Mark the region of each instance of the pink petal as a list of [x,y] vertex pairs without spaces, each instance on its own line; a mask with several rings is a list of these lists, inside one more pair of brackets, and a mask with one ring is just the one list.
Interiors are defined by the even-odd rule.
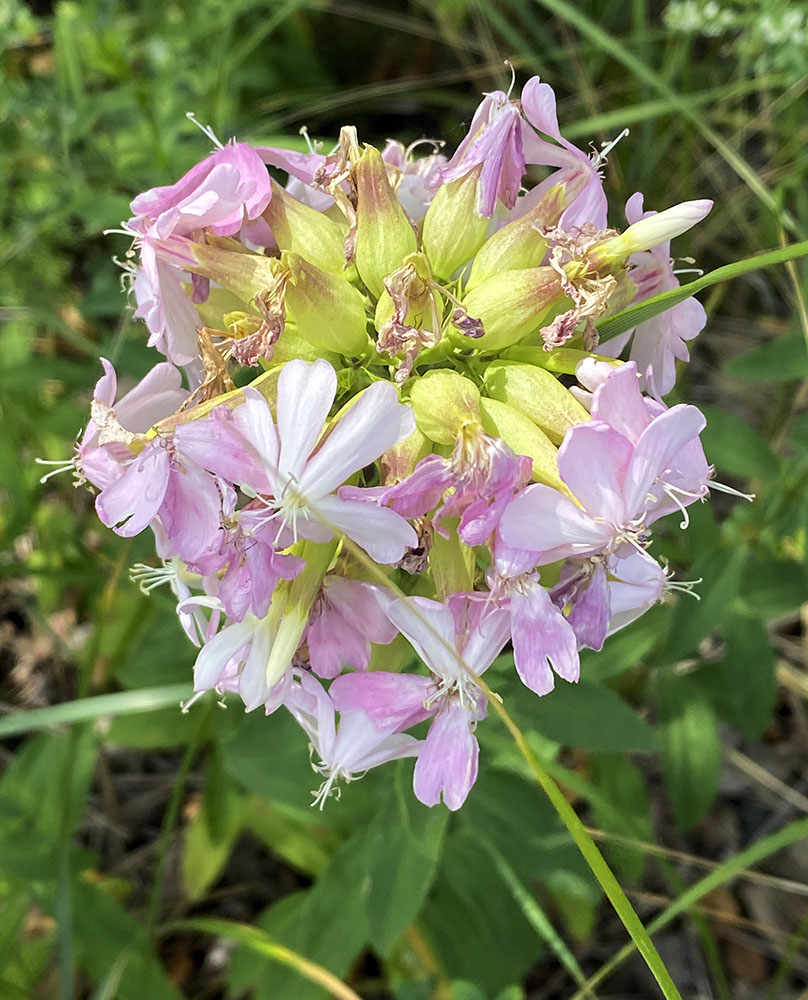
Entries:
[[436,805],[442,800],[450,810],[455,811],[461,807],[476,779],[478,770],[479,747],[476,739],[470,730],[468,714],[457,704],[439,713],[431,727],[415,767],[414,780],[414,792],[419,801],[428,806]]
[[311,488],[304,489],[302,482],[307,460],[321,434],[336,393],[337,385],[336,372],[327,361],[320,359],[311,364],[301,360],[294,360],[285,364],[278,380],[277,409],[277,423],[280,448],[278,467],[285,486],[290,477],[304,495],[311,495]]
[[546,590],[538,584],[533,584],[524,592],[514,592],[510,598],[515,666],[520,677],[527,687],[541,696],[554,688],[553,670],[568,681],[578,681],[580,669],[576,636],[573,628],[552,602]]
[[633,450],[630,442],[606,423],[591,422],[577,425],[568,431],[558,454],[558,466],[561,477],[591,517],[604,519],[614,525],[623,524],[628,518],[623,494],[626,476]]
[[[368,553],[375,562],[386,564],[396,563],[402,559],[407,548],[415,548],[418,544],[418,538],[413,528],[401,517],[392,510],[360,501],[345,500],[333,494],[317,500],[314,517],[320,516],[324,525],[344,533]],[[310,537],[305,531],[305,526],[301,525],[300,530],[304,537]]]
[[499,530],[503,539],[509,547],[541,553],[543,564],[570,556],[595,554],[603,550],[613,538],[613,527],[597,522],[561,493],[543,484],[534,484],[521,491],[507,507],[500,522]]
[[400,403],[396,389],[388,382],[377,382],[364,391],[350,408],[337,422],[323,443],[308,463],[300,481],[300,488],[305,496],[321,496],[332,492],[352,474],[370,464],[399,441],[416,430],[412,410]]
[[434,682],[422,675],[373,671],[365,673],[346,674],[336,678],[331,685],[329,693],[338,712],[361,711],[366,713],[379,728],[389,731],[403,730],[429,717],[433,713],[422,706],[435,688]]
[[144,529],[156,516],[165,496],[170,474],[170,459],[165,449],[151,444],[132,461],[121,478],[105,489],[97,496],[95,504],[100,521],[124,537],[132,537]]

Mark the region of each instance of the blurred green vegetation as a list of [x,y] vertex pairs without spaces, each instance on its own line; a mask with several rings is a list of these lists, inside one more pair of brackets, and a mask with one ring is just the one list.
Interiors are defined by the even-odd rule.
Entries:
[[[0,531],[0,699],[24,710],[98,694],[189,683],[194,652],[177,627],[171,600],[157,592],[147,599],[127,579],[129,566],[150,556],[149,539],[121,540],[97,524],[90,494],[72,489],[66,474],[40,486],[35,457],[67,458],[83,424],[101,353],[131,380],[151,366],[142,325],[132,321],[113,256],[126,254],[126,238],[100,235],[124,219],[136,192],[175,180],[207,151],[207,141],[184,116],[191,110],[221,136],[299,145],[301,125],[328,144],[347,121],[368,141],[436,135],[458,142],[482,91],[509,85],[508,58],[522,80],[537,72],[557,90],[562,133],[581,144],[606,142],[627,125],[632,133],[611,153],[606,184],[613,210],[639,189],[650,209],[697,197],[715,198],[715,210],[685,241],[699,267],[712,268],[808,236],[808,47],[798,25],[783,37],[762,20],[806,4],[721,3],[739,15],[715,31],[678,5],[549,0],[442,0],[378,3],[319,0],[0,2]],[[250,923],[374,997],[518,1000],[530,968],[581,970],[573,953],[599,937],[600,892],[549,804],[529,782],[517,752],[495,720],[481,730],[483,773],[465,809],[455,818],[412,801],[407,762],[351,787],[322,814],[308,809],[311,769],[292,721],[203,706],[180,716],[173,691],[160,710],[98,719],[6,742],[0,784],[0,997],[161,999],[185,996],[304,1000],[325,995],[245,938],[233,954],[198,931],[165,928],[170,919],[211,914]],[[721,481],[757,493],[755,504],[721,498],[691,510],[690,531],[668,526],[660,544],[680,579],[700,581],[701,598],[658,607],[583,662],[583,681],[537,702],[494,668],[492,679],[534,746],[594,826],[644,842],[652,840],[651,797],[661,774],[668,825],[687,832],[708,817],[719,786],[724,744],[753,749],[787,694],[804,701],[808,690],[800,611],[805,606],[808,517],[808,369],[805,267],[761,271],[711,290],[704,299],[710,318],[674,396],[705,406],[705,447]],[[646,855],[624,844],[608,855],[625,886],[641,883]],[[716,996],[730,997],[727,974],[706,924],[700,930]],[[787,997],[791,952],[782,946],[779,982]],[[792,824],[776,846],[805,833]]]

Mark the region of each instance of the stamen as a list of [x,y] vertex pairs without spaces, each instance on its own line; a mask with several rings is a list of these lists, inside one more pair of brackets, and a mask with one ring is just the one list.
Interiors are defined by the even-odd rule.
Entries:
[[689,526],[689,513],[679,498],[675,494],[672,487],[671,487],[666,484],[663,487],[663,491],[672,501],[675,504],[682,514],[683,518],[680,524],[680,528],[683,530]]
[[171,561],[165,560],[161,567],[154,567],[143,564],[136,564],[131,567],[129,577],[131,581],[137,584],[142,593],[147,595],[153,590],[166,583],[171,584],[172,590],[176,590],[177,572],[175,567]]
[[34,460],[36,464],[43,466],[55,466],[52,470],[44,475],[39,479],[39,483],[43,484],[51,478],[64,472],[71,471],[76,471],[75,460],[45,460],[37,457]]
[[299,133],[304,139],[311,154],[316,154],[317,151],[314,143],[311,139],[308,132],[307,126],[304,125],[299,128]]
[[219,149],[223,149],[224,147],[215,134],[210,126],[204,126],[197,120],[193,112],[186,112],[186,118],[199,128],[208,139]]
[[718,482],[716,481],[710,481],[708,488],[709,491],[716,490],[751,502],[756,498],[756,494],[749,493],[745,493],[734,488]]
[[507,92],[507,99],[510,100],[512,92],[514,88],[516,80],[516,74],[515,69],[512,63],[508,60],[504,60],[504,64],[510,68],[511,74],[511,80],[510,85]]
[[594,153],[593,158],[593,163],[596,169],[606,164],[608,155],[623,138],[627,137],[630,133],[629,129],[625,128],[611,141],[603,144],[601,150]]
[[194,703],[201,699],[203,695],[207,693],[207,691],[201,691],[194,694],[191,698],[184,702],[180,702],[180,709],[183,714],[187,714]]

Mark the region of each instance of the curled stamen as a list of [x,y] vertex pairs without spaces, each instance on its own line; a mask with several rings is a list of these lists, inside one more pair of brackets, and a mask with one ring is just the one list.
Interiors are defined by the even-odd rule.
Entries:
[[164,584],[168,583],[175,590],[178,574],[176,568],[170,560],[164,560],[162,566],[154,567],[139,563],[132,566],[129,575],[130,580],[137,584],[142,593],[148,595],[151,591]]
[[516,80],[516,74],[515,69],[511,61],[506,59],[504,61],[504,65],[508,66],[511,72],[511,80],[510,85],[507,92],[507,99],[510,100],[511,94],[514,88]]
[[76,468],[75,459],[69,460],[46,460],[38,457],[34,459],[35,463],[41,466],[53,466],[54,468],[39,479],[39,483],[43,484],[51,478],[64,472],[70,471],[75,472]]
[[689,518],[689,514],[686,508],[680,499],[675,494],[672,488],[666,484],[663,487],[663,492],[667,495],[680,511],[682,515],[682,520],[679,527],[683,530],[687,528],[690,522]]

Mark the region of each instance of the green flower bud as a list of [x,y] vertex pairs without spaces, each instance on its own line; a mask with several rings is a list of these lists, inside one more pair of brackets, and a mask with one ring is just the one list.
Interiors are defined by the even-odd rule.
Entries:
[[449,331],[449,338],[456,346],[471,347],[481,351],[497,351],[510,346],[534,331],[563,295],[560,277],[552,267],[539,267],[520,270],[506,271],[484,281],[463,297],[462,305],[468,316],[480,321],[484,332],[482,336],[472,338],[461,333],[463,318],[453,315],[452,324],[457,328]]
[[508,404],[495,399],[484,397],[481,402],[484,430],[492,436],[500,438],[517,454],[531,457],[533,465],[532,480],[544,483],[564,492],[568,491],[559,475],[557,460],[557,449],[543,431],[526,415]]
[[[559,184],[554,187],[526,214],[504,226],[486,241],[474,259],[466,287],[467,292],[485,280],[505,271],[526,269],[540,265],[547,249],[547,243],[541,228],[556,225],[565,208],[575,194],[570,191],[571,186]],[[580,188],[585,178],[582,171],[580,182],[574,186]]]
[[560,444],[567,430],[576,424],[590,420],[590,414],[560,382],[547,370],[523,363],[504,361],[495,361],[489,365],[483,380],[491,398],[508,404],[528,417],[541,429],[554,444]]
[[386,166],[379,151],[374,147],[366,145],[353,171],[357,199],[356,220],[355,264],[363,282],[376,298],[383,292],[383,279],[400,265],[403,258],[417,249],[416,237],[411,225],[390,184]]
[[435,275],[439,278],[446,280],[476,253],[484,243],[489,221],[477,212],[478,179],[483,165],[479,165],[462,178],[440,187],[430,205],[423,222],[422,243]]
[[274,181],[272,181],[272,199],[262,216],[270,227],[280,249],[293,251],[323,270],[341,273],[345,265],[345,234],[338,224],[322,213],[296,200]]
[[410,400],[418,429],[430,440],[440,445],[454,445],[462,429],[470,424],[481,424],[480,393],[472,381],[449,369],[434,369],[415,380],[412,387]]
[[285,303],[290,317],[294,322],[300,336],[318,348],[346,355],[358,355],[373,347],[366,331],[365,303],[361,293],[340,274],[320,269],[295,252],[283,250],[280,259],[281,267],[289,272],[285,289]]

